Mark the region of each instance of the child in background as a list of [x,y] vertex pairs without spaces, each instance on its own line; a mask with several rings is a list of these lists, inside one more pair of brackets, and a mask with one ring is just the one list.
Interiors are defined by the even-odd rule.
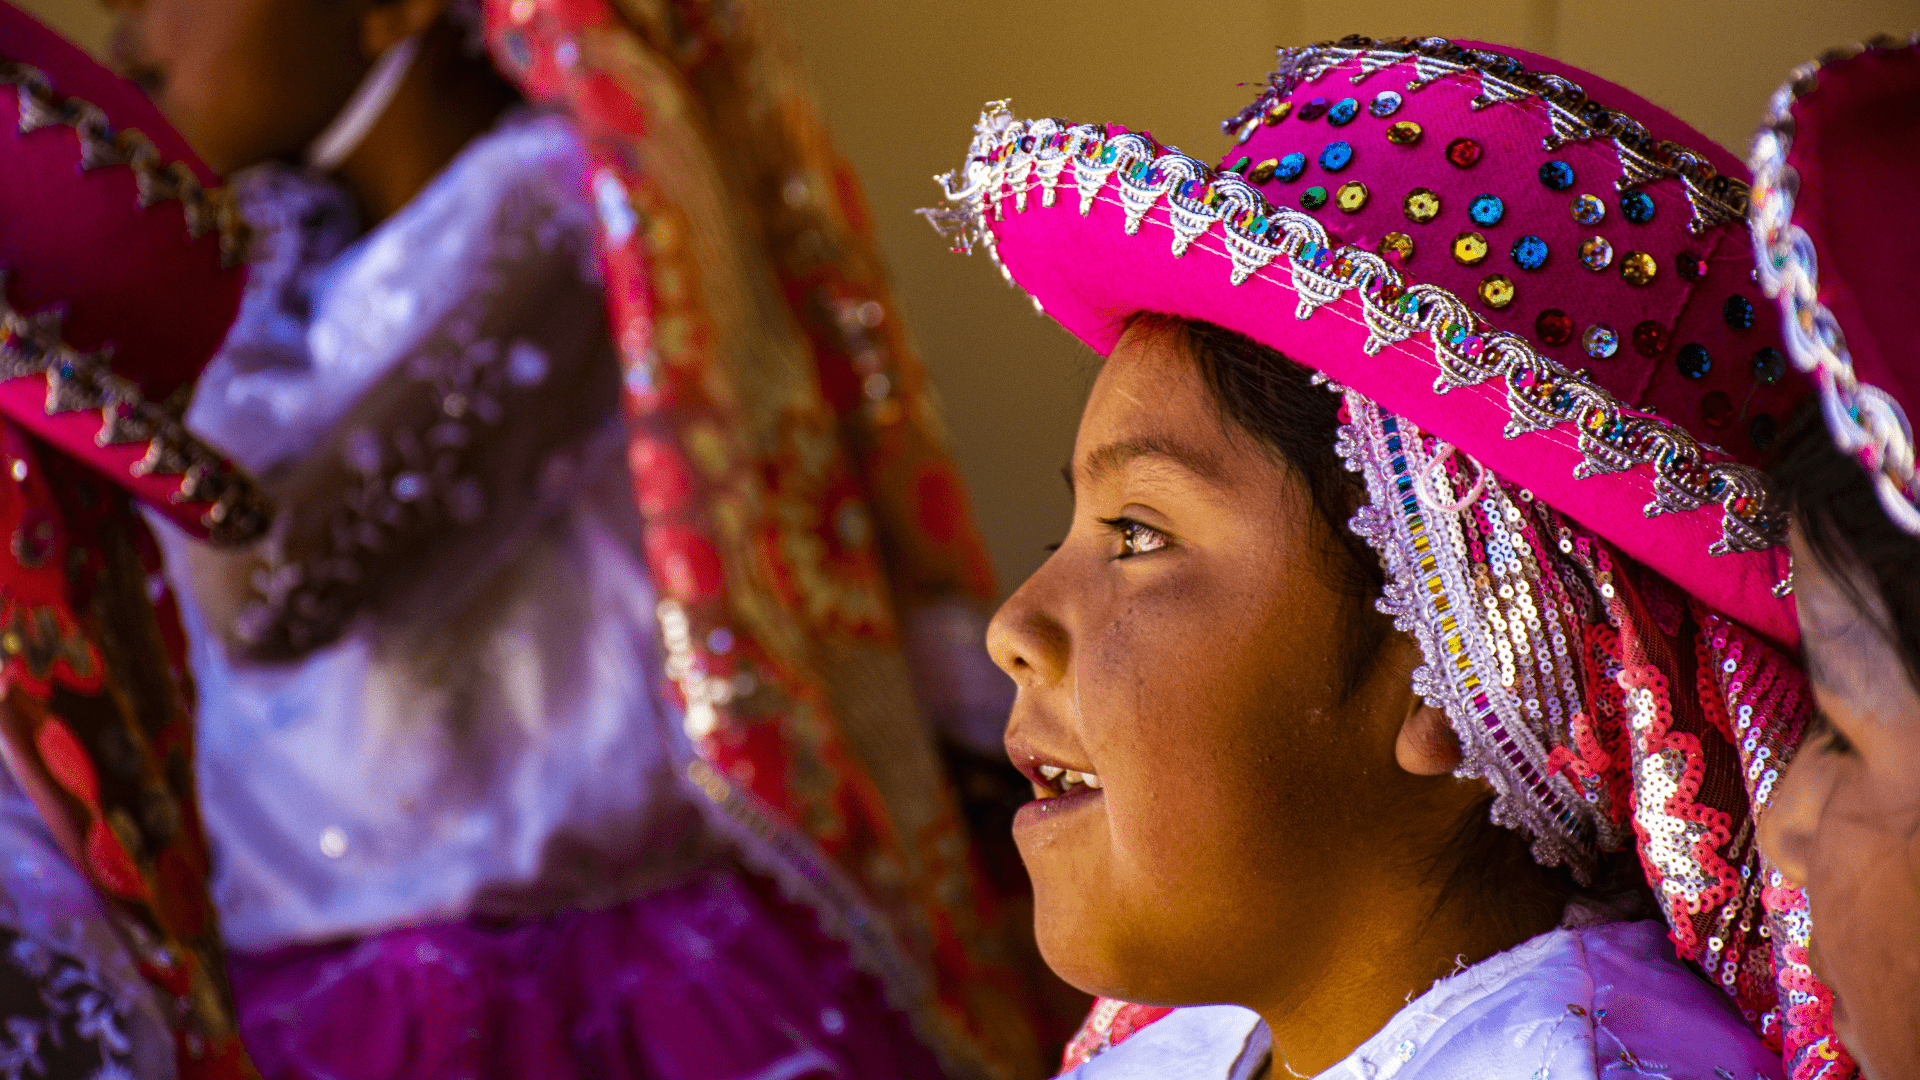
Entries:
[[[266,477],[282,508],[267,543],[236,559],[169,537],[169,566],[194,600],[186,613],[205,702],[200,766],[243,1033],[267,1075],[706,1077],[749,1075],[881,1077],[983,1069],[978,1035],[927,988],[928,960],[892,897],[861,876],[880,861],[842,858],[857,885],[710,767],[689,738],[715,736],[709,704],[662,674],[687,632],[674,598],[705,566],[672,557],[647,529],[650,501],[679,480],[628,438],[617,411],[625,387],[608,321],[597,239],[609,216],[575,125],[526,106],[481,53],[479,11],[431,0],[316,5],[298,0],[237,0],[220,6],[149,0],[126,9],[117,55],[219,169],[236,170],[263,247],[240,320],[194,401],[189,422]],[[857,821],[877,783],[863,771],[934,761],[912,699],[891,721],[900,760],[870,767],[834,754],[831,728],[812,718],[828,766],[856,777],[833,811]],[[750,710],[777,681],[743,669],[727,686]],[[723,655],[745,648],[740,634],[701,633],[701,645]]]

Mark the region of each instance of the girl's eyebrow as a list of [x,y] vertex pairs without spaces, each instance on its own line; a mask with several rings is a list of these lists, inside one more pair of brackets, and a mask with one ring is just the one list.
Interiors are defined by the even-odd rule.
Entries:
[[1062,470],[1070,491],[1076,488],[1076,473],[1079,483],[1092,483],[1138,459],[1150,457],[1163,460],[1214,486],[1224,486],[1225,478],[1219,459],[1214,455],[1176,441],[1151,436],[1108,443],[1088,453],[1076,469],[1071,464]]

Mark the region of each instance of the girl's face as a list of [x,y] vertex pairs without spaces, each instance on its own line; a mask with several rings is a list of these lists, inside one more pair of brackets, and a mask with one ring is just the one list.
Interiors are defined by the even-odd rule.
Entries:
[[1814,965],[1836,992],[1835,1021],[1841,1040],[1859,1058],[1870,1077],[1920,1077],[1920,1025],[1914,1022],[1914,1002],[1920,999],[1920,700],[1896,646],[1881,631],[1890,618],[1871,581],[1863,578],[1858,594],[1869,601],[1864,609],[1842,580],[1802,543],[1797,528],[1793,536],[1794,584],[1805,654],[1818,712],[1804,744],[1777,786],[1772,803],[1759,824],[1763,850],[1785,876],[1806,888],[1813,915]]
[[1464,784],[1447,776],[1415,776],[1396,765],[1395,741],[1416,703],[1408,681],[1418,648],[1400,634],[1371,657],[1344,655],[1353,619],[1373,617],[1370,604],[1336,592],[1332,548],[1301,479],[1220,414],[1193,363],[1162,332],[1128,332],[1103,367],[1083,414],[1070,469],[1075,514],[1065,542],[999,611],[989,631],[989,650],[1019,688],[1005,743],[1012,759],[1035,783],[1037,799],[1019,811],[1014,833],[1035,885],[1038,941],[1051,967],[1083,990],[1136,1002],[1176,1005],[1219,1001],[1272,1008],[1274,986],[1302,988],[1343,959],[1366,954],[1361,937],[1444,830],[1455,822]]
[[362,17],[371,5],[367,0],[111,0],[120,15],[112,47],[115,66],[145,88],[170,120],[214,171],[225,173],[260,161],[294,157],[316,138],[342,107],[371,63],[362,42]]

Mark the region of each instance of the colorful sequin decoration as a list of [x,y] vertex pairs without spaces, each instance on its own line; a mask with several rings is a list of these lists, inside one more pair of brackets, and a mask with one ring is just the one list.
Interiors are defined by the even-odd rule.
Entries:
[[1636,352],[1648,358],[1656,358],[1664,352],[1668,338],[1668,331],[1662,323],[1651,319],[1640,322],[1632,331],[1631,340]]
[[1763,347],[1753,354],[1751,364],[1755,377],[1764,384],[1771,385],[1775,383],[1786,373],[1786,358],[1780,350],[1772,347]]
[[1642,224],[1650,222],[1655,214],[1655,203],[1649,195],[1640,191],[1629,191],[1621,196],[1620,205],[1622,215],[1629,223]]
[[1330,105],[1325,97],[1315,97],[1297,109],[1298,117],[1301,121],[1313,121],[1319,119],[1329,111]]
[[1712,364],[1710,352],[1702,344],[1690,342],[1682,346],[1677,355],[1677,367],[1681,374],[1687,378],[1696,380],[1705,377],[1711,369]]
[[1489,245],[1484,235],[1478,232],[1464,232],[1457,235],[1452,242],[1451,251],[1456,261],[1465,266],[1473,266],[1483,261],[1488,255]]
[[1254,167],[1248,178],[1252,184],[1260,185],[1270,182],[1275,176],[1279,163],[1278,159],[1267,159]]
[[1343,170],[1351,162],[1353,155],[1353,147],[1347,141],[1335,141],[1325,146],[1319,156],[1319,165],[1328,172],[1337,172]]
[[1292,111],[1293,107],[1291,100],[1282,99],[1269,106],[1263,113],[1261,119],[1263,124],[1270,126],[1276,125],[1286,118]]
[[1385,133],[1387,140],[1395,145],[1406,146],[1413,146],[1419,143],[1423,134],[1422,125],[1413,121],[1399,121],[1389,126]]
[[1327,190],[1321,186],[1312,186],[1303,191],[1301,195],[1301,205],[1304,210],[1317,210],[1323,208],[1330,199]]
[[1702,420],[1712,428],[1723,428],[1734,416],[1734,407],[1731,397],[1723,391],[1715,390],[1704,396],[1701,402]]
[[1384,234],[1378,247],[1378,253],[1384,257],[1389,256],[1397,257],[1402,264],[1410,262],[1414,256],[1415,244],[1412,238],[1406,233],[1395,231]]
[[1532,235],[1524,235],[1515,240],[1510,250],[1511,257],[1517,266],[1524,270],[1533,271],[1538,270],[1545,265],[1549,255],[1549,247],[1542,238]]
[[1410,221],[1417,224],[1424,224],[1432,221],[1440,213],[1441,205],[1439,196],[1431,190],[1424,188],[1415,188],[1406,195],[1404,206],[1405,216]]
[[1618,349],[1618,337],[1611,327],[1602,323],[1597,323],[1588,327],[1582,336],[1582,345],[1588,356],[1598,359],[1604,359],[1612,357]]
[[1366,205],[1369,198],[1369,191],[1363,182],[1355,180],[1344,183],[1336,191],[1335,202],[1339,209],[1347,213],[1356,213]]
[[1388,89],[1376,95],[1369,106],[1369,113],[1375,117],[1382,118],[1390,116],[1397,112],[1403,103],[1402,94]]
[[1445,157],[1450,163],[1459,168],[1470,168],[1481,159],[1483,153],[1481,143],[1471,138],[1461,137],[1450,141],[1445,150]]
[[1737,331],[1744,331],[1750,329],[1754,323],[1755,313],[1753,304],[1743,296],[1737,295],[1730,296],[1724,303],[1722,310],[1723,318],[1728,327]]
[[1290,182],[1299,178],[1303,173],[1307,163],[1304,153],[1294,152],[1286,155],[1279,159],[1275,168],[1274,177],[1282,182]]
[[1547,161],[1539,168],[1538,175],[1544,186],[1553,191],[1567,191],[1575,184],[1575,174],[1571,165],[1564,161],[1555,159]]
[[1612,264],[1613,250],[1611,245],[1604,237],[1594,236],[1582,242],[1579,251],[1582,264],[1595,271],[1602,271]]
[[1328,123],[1332,126],[1345,126],[1357,117],[1359,110],[1359,104],[1355,98],[1349,97],[1341,100],[1330,107],[1327,116]]
[[1626,254],[1621,262],[1621,275],[1626,282],[1635,286],[1645,286],[1653,281],[1657,273],[1657,264],[1650,254],[1634,251]]
[[1500,198],[1491,194],[1482,194],[1475,197],[1469,205],[1469,215],[1476,224],[1483,226],[1497,225],[1504,216],[1504,204]]
[[1606,217],[1606,204],[1598,196],[1591,194],[1584,194],[1577,197],[1571,205],[1570,212],[1574,221],[1580,224],[1589,226],[1599,224]]
[[1573,338],[1575,326],[1574,321],[1561,309],[1549,308],[1540,312],[1535,321],[1535,336],[1543,343],[1550,346],[1566,345]]
[[1690,283],[1697,282],[1707,274],[1706,259],[1692,251],[1682,251],[1676,256],[1675,269],[1682,279]]
[[1492,308],[1499,310],[1505,309],[1514,301],[1516,289],[1511,279],[1503,275],[1493,274],[1483,279],[1478,288],[1478,293],[1482,301]]

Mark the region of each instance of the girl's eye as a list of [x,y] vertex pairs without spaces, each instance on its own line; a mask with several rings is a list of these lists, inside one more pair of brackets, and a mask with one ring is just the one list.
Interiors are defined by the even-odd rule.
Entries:
[[1131,518],[1119,517],[1099,520],[1120,538],[1121,551],[1115,558],[1126,559],[1160,550],[1168,546],[1169,539],[1165,533]]
[[1845,755],[1853,754],[1854,746],[1844,733],[1839,730],[1824,711],[1816,708],[1809,722],[1803,742],[1807,744],[1818,744],[1824,752]]

